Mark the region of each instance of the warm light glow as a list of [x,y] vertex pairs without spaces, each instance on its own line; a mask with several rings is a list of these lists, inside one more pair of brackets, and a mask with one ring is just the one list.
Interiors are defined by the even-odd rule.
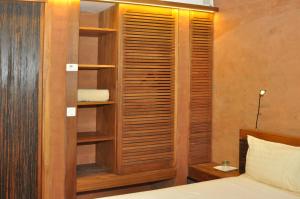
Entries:
[[262,96],[264,96],[266,94],[266,90],[260,90],[260,93],[258,93]]
[[78,4],[79,5],[80,4],[80,0],[48,0],[48,3],[59,4],[67,5],[70,4]]
[[105,2],[116,3],[131,4],[136,5],[153,6],[158,7],[169,8],[184,9],[186,10],[199,11],[213,13],[215,12],[213,11],[208,10],[196,9],[182,7],[170,6],[155,4],[142,3],[134,2],[126,1],[110,0],[100,0],[98,1]]

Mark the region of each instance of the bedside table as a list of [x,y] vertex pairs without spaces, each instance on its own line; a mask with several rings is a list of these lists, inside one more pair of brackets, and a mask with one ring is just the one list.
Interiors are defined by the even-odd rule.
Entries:
[[227,172],[223,172],[212,168],[221,164],[213,163],[203,163],[205,164],[201,164],[189,166],[189,172],[188,177],[199,182],[204,181],[212,180],[217,179],[229,177],[239,176],[240,174],[238,170]]

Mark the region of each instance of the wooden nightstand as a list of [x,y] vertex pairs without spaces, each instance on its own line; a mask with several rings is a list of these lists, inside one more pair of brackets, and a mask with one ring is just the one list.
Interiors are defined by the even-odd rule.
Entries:
[[220,165],[216,163],[205,163],[203,164],[193,165],[189,167],[189,173],[188,177],[199,182],[204,181],[217,179],[229,177],[239,176],[240,174],[238,170],[229,172],[225,172],[219,171],[213,168],[214,167],[218,165]]

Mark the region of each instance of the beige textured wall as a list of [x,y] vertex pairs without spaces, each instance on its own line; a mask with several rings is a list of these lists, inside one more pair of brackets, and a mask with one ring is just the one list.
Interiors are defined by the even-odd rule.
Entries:
[[216,15],[215,24],[214,78],[213,123],[213,160],[218,162],[227,158],[236,165],[238,161],[238,134],[240,128],[254,128],[257,106],[258,92],[260,88],[265,88],[268,92],[264,98],[262,104],[262,114],[260,118],[260,129],[275,132],[283,133],[300,136],[300,0],[215,0],[215,4],[220,8],[220,12]]

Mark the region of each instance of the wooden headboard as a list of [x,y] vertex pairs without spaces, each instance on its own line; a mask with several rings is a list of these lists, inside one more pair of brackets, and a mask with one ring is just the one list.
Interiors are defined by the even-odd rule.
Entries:
[[300,133],[298,137],[294,136],[289,136],[276,133],[272,133],[255,130],[247,130],[241,129],[240,132],[240,138],[239,143],[240,141],[239,148],[239,170],[241,174],[245,173],[246,157],[248,148],[247,135],[249,135],[262,139],[273,142],[281,143],[290,145],[295,146],[300,146]]

